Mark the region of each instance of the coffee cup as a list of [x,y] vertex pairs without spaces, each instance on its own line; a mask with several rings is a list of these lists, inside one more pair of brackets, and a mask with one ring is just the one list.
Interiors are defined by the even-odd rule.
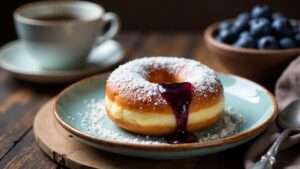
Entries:
[[[120,22],[118,16],[111,12],[105,13],[105,10],[100,6],[91,2],[81,1],[44,1],[27,4],[16,9],[14,13],[14,18],[16,30],[19,37],[23,42],[27,50],[39,66],[44,69],[55,70],[63,70],[78,69],[84,67],[89,54],[93,48],[114,37],[118,32],[120,28]],[[104,32],[104,26],[110,24],[108,30]]]

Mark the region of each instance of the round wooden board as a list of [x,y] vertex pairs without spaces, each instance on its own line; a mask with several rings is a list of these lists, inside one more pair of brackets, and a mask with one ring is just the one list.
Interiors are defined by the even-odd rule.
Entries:
[[[35,137],[38,144],[45,153],[52,159],[60,164],[72,169],[81,168],[91,168],[112,169],[116,169],[120,168],[125,169],[134,169],[132,168],[141,169],[156,169],[160,168],[167,169],[181,168],[188,169],[203,167],[204,166],[210,168],[215,168],[214,166],[215,160],[208,158],[194,158],[179,160],[155,160],[138,158],[123,156],[102,151],[89,146],[81,142],[74,137],[68,132],[60,126],[54,117],[53,113],[53,108],[54,98],[41,107],[35,118],[33,128]],[[202,164],[205,160],[205,165]],[[213,161],[213,163],[209,163]]]

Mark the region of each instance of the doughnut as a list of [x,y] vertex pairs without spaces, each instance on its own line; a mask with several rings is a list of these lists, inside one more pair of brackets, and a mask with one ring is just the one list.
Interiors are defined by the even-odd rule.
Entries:
[[224,100],[223,87],[215,72],[210,68],[203,64],[197,61],[189,59],[174,57],[168,57],[158,56],[156,57],[146,57],[130,61],[120,66],[109,75],[106,85],[105,107],[107,114],[112,121],[120,127],[128,131],[139,134],[161,136],[170,134],[177,130],[178,126],[174,112],[168,101],[163,96],[159,90],[160,84],[169,84],[187,82],[192,85],[191,101],[188,107],[188,114],[186,127],[187,131],[191,132],[206,128],[218,122],[223,117],[224,105]]

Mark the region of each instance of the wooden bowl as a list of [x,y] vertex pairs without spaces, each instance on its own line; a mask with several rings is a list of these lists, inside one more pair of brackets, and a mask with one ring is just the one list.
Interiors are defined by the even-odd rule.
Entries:
[[211,25],[205,30],[204,37],[206,45],[212,55],[214,55],[231,73],[239,75],[253,80],[265,84],[263,83],[272,79],[276,79],[281,73],[288,64],[292,60],[300,54],[300,48],[287,49],[269,50],[264,50],[244,48],[237,48],[228,44],[223,43],[218,41],[214,38],[219,22],[218,22]]

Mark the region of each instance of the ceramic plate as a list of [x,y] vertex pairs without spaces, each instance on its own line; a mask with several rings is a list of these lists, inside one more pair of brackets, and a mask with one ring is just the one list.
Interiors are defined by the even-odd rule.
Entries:
[[[237,120],[233,120],[231,125],[227,125],[225,121],[210,128],[196,133],[201,135],[199,142],[183,144],[167,144],[163,138],[138,135],[127,132],[119,128],[107,117],[103,108],[103,100],[105,96],[105,83],[109,74],[104,74],[88,78],[74,84],[67,88],[59,94],[56,101],[54,114],[59,123],[66,129],[82,141],[90,145],[103,150],[124,155],[140,157],[160,159],[167,159],[184,158],[215,153],[237,146],[251,139],[261,133],[275,117],[277,112],[277,105],[275,99],[267,90],[253,82],[240,77],[229,75],[219,75],[225,90],[225,110],[227,115],[233,115],[230,117]],[[229,132],[231,126],[236,125],[235,130],[229,135],[221,136],[220,131],[226,126],[228,130],[223,131]],[[216,139],[211,139],[217,135]]]
[[16,40],[5,45],[1,48],[0,53],[0,67],[5,70],[22,79],[35,82],[44,83],[60,83],[73,81],[81,78],[98,72],[103,71],[121,61],[124,57],[124,51],[120,43],[114,40],[110,40],[95,48],[90,54],[86,64],[86,67],[82,69],[69,71],[53,71],[45,70],[39,67],[37,63],[32,59],[30,55],[27,51],[24,45],[21,40]]

